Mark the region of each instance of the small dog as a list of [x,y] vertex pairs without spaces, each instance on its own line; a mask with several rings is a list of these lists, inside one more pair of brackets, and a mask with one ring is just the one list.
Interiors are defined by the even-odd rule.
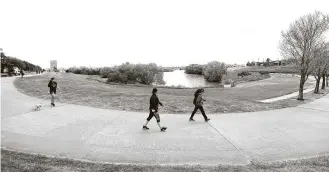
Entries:
[[42,105],[40,104],[36,104],[34,109],[35,111],[39,111],[40,110]]

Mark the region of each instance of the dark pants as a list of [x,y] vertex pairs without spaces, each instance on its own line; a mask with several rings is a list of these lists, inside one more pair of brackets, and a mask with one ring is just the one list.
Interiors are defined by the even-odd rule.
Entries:
[[198,109],[200,109],[201,112],[205,120],[208,119],[204,111],[203,106],[195,106],[194,110],[191,115],[190,119],[194,119],[193,118]]
[[[150,121],[153,117],[154,115],[155,117],[154,112],[152,112],[151,108],[150,111],[149,115],[147,119],[147,121]],[[160,122],[160,118],[155,119],[158,121],[156,122]]]

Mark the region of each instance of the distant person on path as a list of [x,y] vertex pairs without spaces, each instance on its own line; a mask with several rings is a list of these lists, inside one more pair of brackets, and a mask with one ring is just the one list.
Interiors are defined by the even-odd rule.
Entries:
[[20,73],[22,78],[24,76],[24,72],[21,68]]
[[207,117],[204,111],[203,106],[203,102],[207,100],[203,99],[204,89],[199,89],[195,92],[194,96],[193,105],[194,103],[195,107],[191,115],[189,120],[192,121],[196,121],[193,118],[198,109],[200,109],[201,112],[206,122],[207,122],[211,119]]
[[157,123],[161,131],[164,131],[168,128],[166,127],[161,127],[160,122],[160,117],[158,111],[158,105],[160,104],[162,107],[163,105],[159,100],[159,99],[156,94],[157,92],[157,88],[154,88],[152,91],[152,96],[150,98],[150,103],[149,110],[150,112],[145,124],[144,126],[143,124],[143,129],[150,129],[147,126],[147,125],[154,115],[157,121]]
[[55,106],[55,102],[54,104],[56,93],[57,88],[60,92],[60,89],[57,84],[58,83],[54,81],[54,77],[52,77],[48,84],[49,89],[50,87],[50,92],[49,92],[51,95],[51,106]]

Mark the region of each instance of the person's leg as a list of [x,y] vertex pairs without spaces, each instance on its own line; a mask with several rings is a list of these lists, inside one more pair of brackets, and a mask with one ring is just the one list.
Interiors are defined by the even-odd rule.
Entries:
[[55,100],[55,94],[53,93],[51,93],[51,105],[55,106],[54,102]]
[[209,119],[206,115],[204,110],[202,105],[201,107],[200,105],[200,110],[205,120],[206,121],[210,120]]
[[196,106],[195,107],[190,117],[190,119],[194,119],[193,118],[195,114],[199,108],[200,107]]
[[150,112],[145,124],[144,123],[143,128],[148,129],[147,126],[149,122],[152,118],[154,115],[154,114],[151,109]]
[[161,131],[164,131],[168,128],[166,127],[162,127],[160,123],[160,117],[158,112],[155,112],[154,115],[157,121],[157,123]]
[[157,123],[161,131],[162,126],[161,128],[160,119],[160,117],[158,112],[155,112],[154,116],[155,116]]

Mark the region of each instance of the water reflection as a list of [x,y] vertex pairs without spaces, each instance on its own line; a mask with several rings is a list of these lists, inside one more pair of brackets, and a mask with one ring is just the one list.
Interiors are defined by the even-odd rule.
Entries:
[[202,75],[199,75],[187,74],[183,71],[185,70],[176,70],[172,72],[164,72],[164,81],[167,83],[164,85],[169,86],[181,86],[193,88],[198,87],[212,87],[221,85],[218,83],[207,82]]

